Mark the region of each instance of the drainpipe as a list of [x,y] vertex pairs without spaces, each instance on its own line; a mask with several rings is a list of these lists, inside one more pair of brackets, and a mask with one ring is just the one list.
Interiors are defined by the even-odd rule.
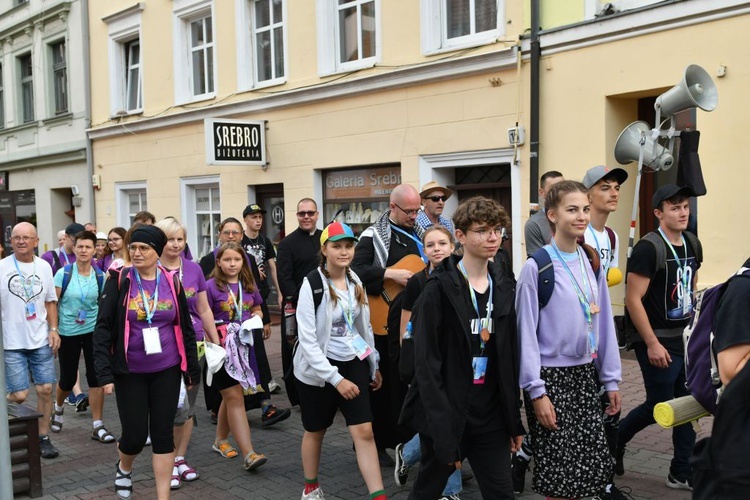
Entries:
[[[84,91],[85,99],[85,108],[84,112],[85,128],[87,129],[91,127],[91,85],[90,42],[89,17],[89,4],[88,0],[81,0],[81,6],[83,62]],[[88,174],[85,191],[89,198],[90,204],[91,221],[96,222],[96,209],[92,179],[94,172],[92,142],[87,132],[85,133],[86,155],[86,159]]]
[[538,200],[539,178],[539,108],[540,86],[540,66],[541,52],[539,36],[540,23],[539,18],[540,4],[540,0],[531,0],[531,31],[530,54],[530,175],[530,202],[534,203]]

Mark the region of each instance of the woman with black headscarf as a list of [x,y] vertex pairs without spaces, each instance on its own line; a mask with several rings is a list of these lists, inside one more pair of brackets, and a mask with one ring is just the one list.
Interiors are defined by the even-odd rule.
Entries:
[[119,442],[119,458],[116,469],[115,490],[120,498],[132,497],[132,469],[135,458],[142,450],[148,436],[152,442],[152,461],[158,499],[168,498],[174,457],[173,424],[180,392],[180,377],[184,376],[187,387],[198,383],[200,376],[194,332],[185,295],[173,273],[157,264],[167,240],[162,230],[154,226],[136,225],[129,230],[126,239],[132,267],[111,270],[101,298],[94,337],[95,365],[97,376],[105,394],[112,394],[115,388],[122,433]]

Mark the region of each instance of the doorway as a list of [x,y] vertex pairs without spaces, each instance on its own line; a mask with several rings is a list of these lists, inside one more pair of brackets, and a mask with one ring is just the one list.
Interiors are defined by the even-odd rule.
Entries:
[[[255,188],[256,199],[255,201],[265,212],[262,229],[263,234],[270,239],[276,249],[285,235],[285,209],[283,184],[277,183],[278,184],[257,185]],[[268,299],[270,309],[272,313],[279,314],[278,301],[278,291],[274,288],[272,280],[269,284],[271,289]]]

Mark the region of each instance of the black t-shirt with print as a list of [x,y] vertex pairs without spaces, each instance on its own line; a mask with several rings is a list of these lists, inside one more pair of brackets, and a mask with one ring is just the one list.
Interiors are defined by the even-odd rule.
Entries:
[[[486,373],[483,384],[473,384],[471,392],[469,410],[467,419],[466,432],[479,433],[502,428],[502,421],[500,409],[499,387],[497,377],[498,373],[494,326],[490,325],[490,339],[482,346],[480,331],[476,326],[478,321],[476,312],[469,297],[470,324],[472,357],[472,363],[478,358],[483,357],[487,359]],[[475,292],[478,308],[483,318],[486,317],[490,287],[483,293]],[[493,286],[491,281],[489,286]]]
[[269,290],[269,282],[268,269],[265,263],[272,259],[276,259],[276,253],[272,242],[264,234],[259,233],[257,237],[251,240],[245,233],[242,240],[242,245],[248,255],[253,257],[257,266],[260,271],[266,274],[266,278],[260,284],[262,294]]
[[642,240],[635,245],[627,266],[627,271],[649,278],[650,282],[648,290],[642,301],[652,329],[667,329],[680,328],[686,326],[690,318],[690,313],[683,310],[683,299],[692,301],[692,293],[688,294],[684,293],[682,276],[687,273],[687,280],[691,289],[694,277],[700,265],[689,242],[685,241],[685,245],[673,246],[680,262],[678,266],[673,254],[665,242],[666,252],[666,266],[653,274],[653,270],[656,266],[656,249],[650,242]]

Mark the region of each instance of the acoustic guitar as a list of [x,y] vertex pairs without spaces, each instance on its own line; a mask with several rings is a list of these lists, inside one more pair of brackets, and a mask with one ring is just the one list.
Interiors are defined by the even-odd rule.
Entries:
[[[377,296],[369,295],[369,303],[371,324],[375,335],[387,335],[387,323],[389,308],[394,298],[403,290],[404,286],[391,279],[385,279],[383,285],[381,293]],[[421,258],[417,255],[411,254],[404,257],[393,265],[388,267],[388,269],[406,269],[413,273],[417,273],[423,270],[425,265]]]

